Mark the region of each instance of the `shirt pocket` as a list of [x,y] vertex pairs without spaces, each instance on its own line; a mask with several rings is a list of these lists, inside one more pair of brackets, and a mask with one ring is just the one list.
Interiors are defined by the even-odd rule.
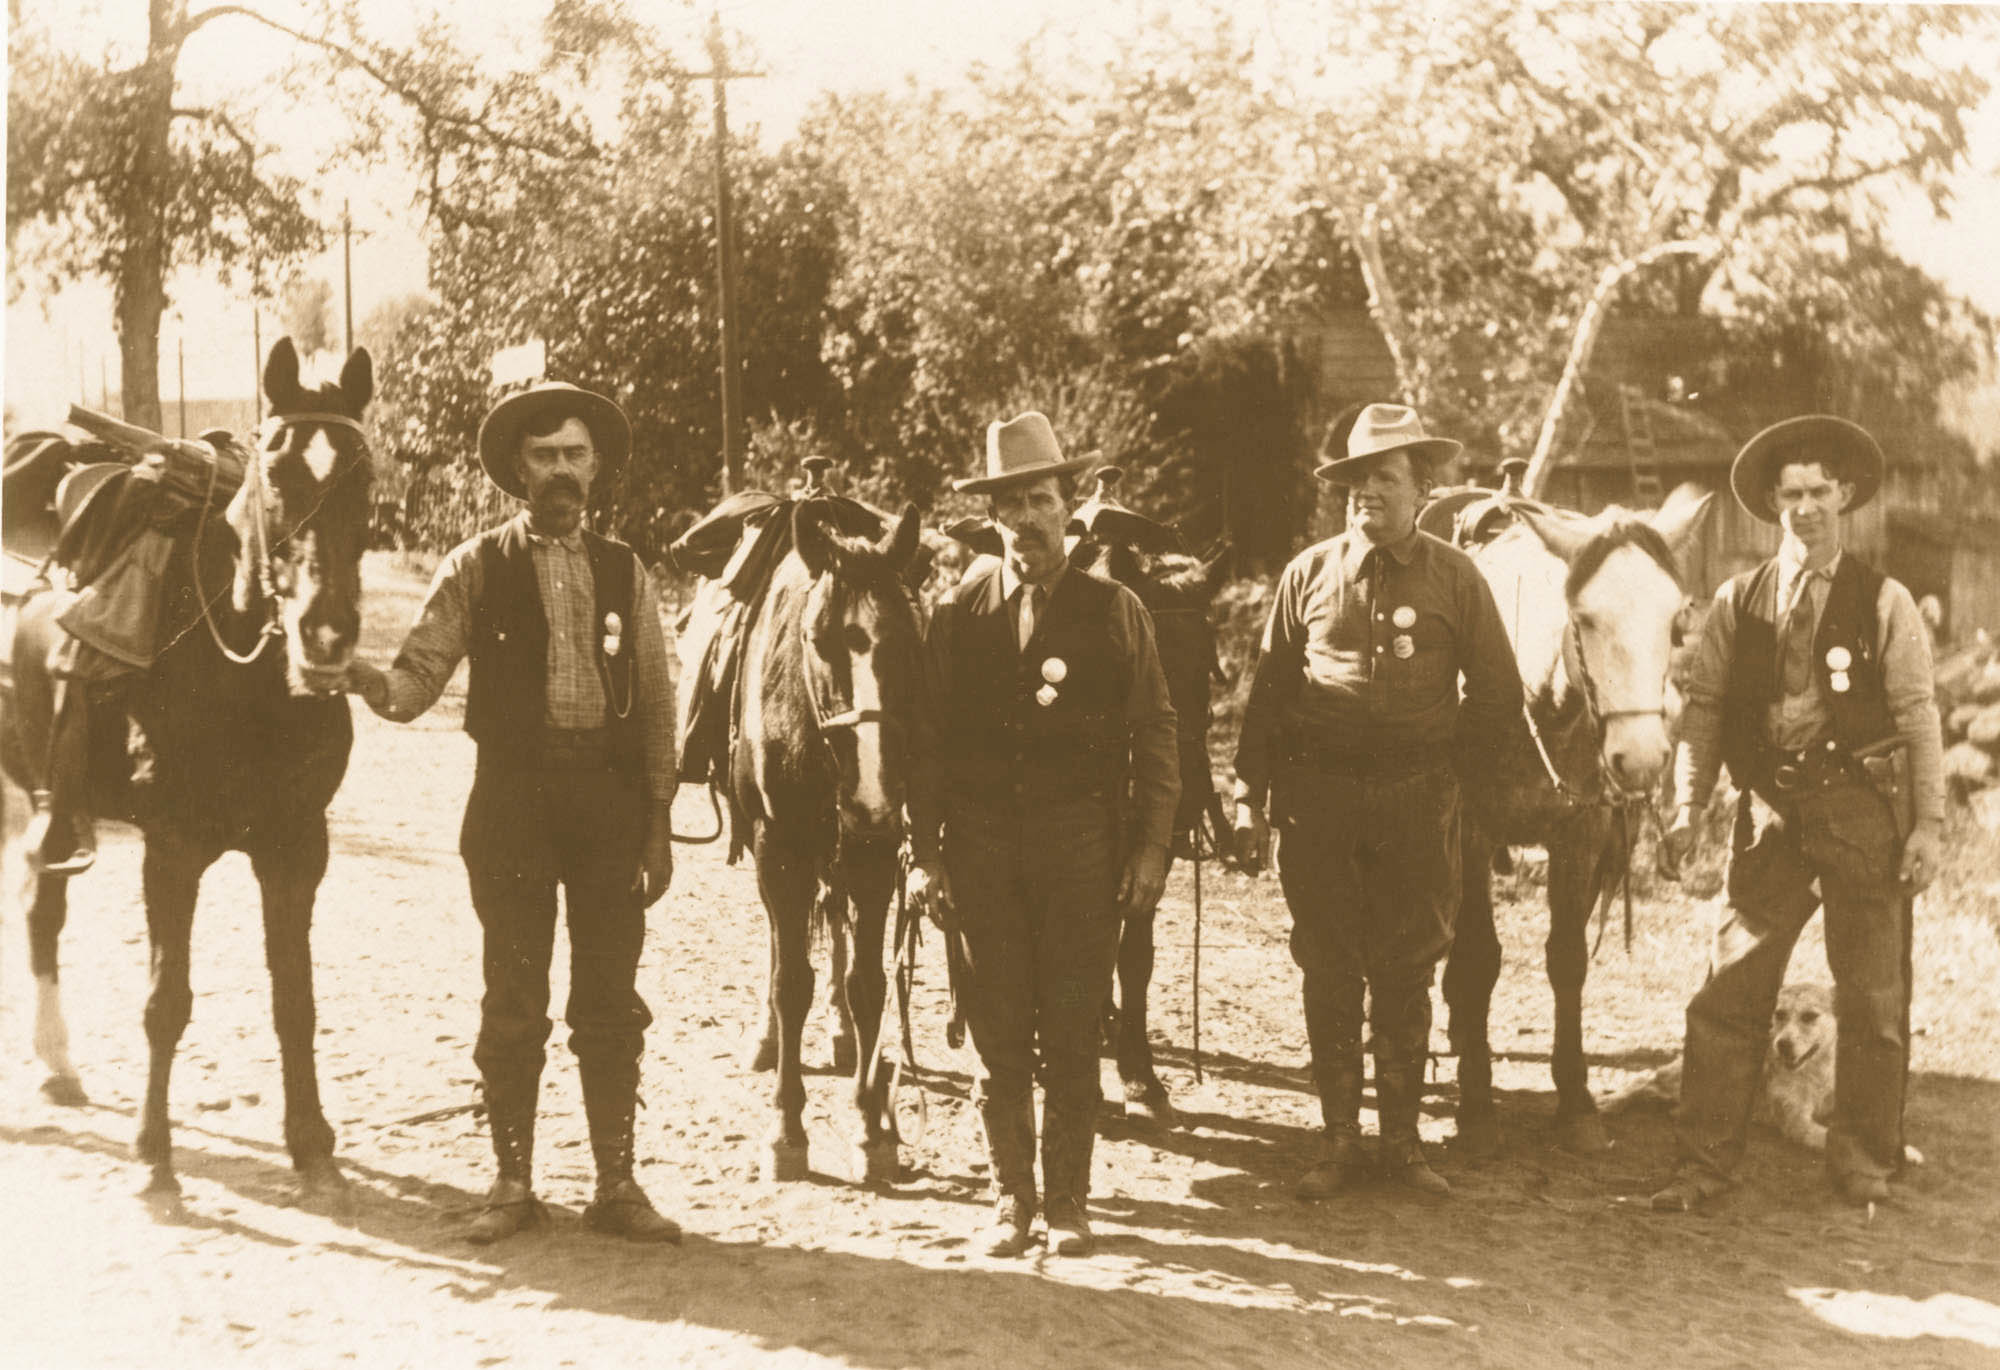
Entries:
[[[1396,688],[1421,696],[1434,696],[1449,688],[1455,690],[1457,671],[1453,635],[1441,615],[1419,610],[1415,624],[1407,629],[1399,629],[1390,622],[1382,656],[1388,678]],[[1404,638],[1409,641],[1408,656],[1397,649]]]

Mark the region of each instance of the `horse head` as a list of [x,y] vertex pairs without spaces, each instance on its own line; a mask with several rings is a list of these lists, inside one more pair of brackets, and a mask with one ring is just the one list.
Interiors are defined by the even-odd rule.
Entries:
[[837,806],[842,835],[868,839],[897,836],[908,771],[907,721],[919,698],[921,636],[913,594],[904,579],[919,551],[919,519],[914,506],[907,506],[892,528],[875,541],[840,532],[835,511],[828,500],[801,501],[793,515],[795,549],[812,578],[801,612],[803,669],[813,725],[830,752],[837,778]]
[[1521,508],[1520,517],[1548,551],[1567,565],[1563,589],[1569,621],[1561,647],[1561,669],[1569,684],[1579,689],[1599,728],[1599,757],[1604,774],[1616,788],[1634,794],[1655,785],[1670,760],[1668,674],[1685,600],[1677,558],[1699,527],[1713,497],[1683,485],[1656,511],[1643,517],[1614,506],[1589,519],[1555,509]]
[[360,561],[368,539],[372,466],[360,419],[373,394],[372,361],[364,348],[348,357],[337,382],[308,389],[300,384],[298,356],[290,338],[281,338],[271,349],[262,380],[272,411],[226,516],[240,543],[232,599],[238,614],[249,614],[262,604],[283,628],[290,688],[297,695],[323,694],[337,688],[349,665],[360,630]]

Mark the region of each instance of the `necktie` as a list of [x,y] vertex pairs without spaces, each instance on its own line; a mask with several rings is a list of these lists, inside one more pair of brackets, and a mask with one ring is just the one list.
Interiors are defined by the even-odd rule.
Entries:
[[1021,602],[1018,623],[1017,650],[1024,652],[1033,635],[1034,630],[1039,620],[1047,592],[1040,586],[1024,585],[1020,591]]
[[1793,587],[1792,601],[1785,618],[1780,647],[1781,678],[1784,695],[1795,696],[1807,693],[1811,687],[1814,626],[1810,588],[1812,577],[1811,572],[1801,572]]

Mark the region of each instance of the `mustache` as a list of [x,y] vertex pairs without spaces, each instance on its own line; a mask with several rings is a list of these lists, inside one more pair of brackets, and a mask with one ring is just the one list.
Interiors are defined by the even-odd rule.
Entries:
[[547,495],[562,491],[567,491],[580,501],[583,497],[583,491],[580,482],[574,477],[567,474],[555,474],[542,484],[538,493],[542,495]]

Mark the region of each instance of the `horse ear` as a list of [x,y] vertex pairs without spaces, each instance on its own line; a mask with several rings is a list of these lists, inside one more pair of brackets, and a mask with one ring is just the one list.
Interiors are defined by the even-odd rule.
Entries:
[[299,358],[290,336],[282,336],[271,348],[263,374],[264,392],[275,410],[295,409],[299,390]]
[[817,578],[832,566],[835,556],[835,546],[826,525],[824,504],[806,499],[795,506],[792,518],[795,549],[811,574]]
[[358,347],[352,352],[344,365],[339,378],[339,387],[343,398],[357,418],[364,411],[374,394],[374,382],[371,356],[365,347]]
[[1556,511],[1535,508],[1516,504],[1515,512],[1553,555],[1566,562],[1571,561],[1591,539],[1591,532],[1579,522]]
[[908,567],[918,547],[921,523],[917,507],[912,503],[906,503],[887,544],[885,558],[889,567],[899,574]]
[[1713,492],[1704,492],[1692,484],[1683,484],[1673,491],[1660,509],[1650,516],[1649,523],[1677,555],[1682,552],[1702,525],[1713,500]]

